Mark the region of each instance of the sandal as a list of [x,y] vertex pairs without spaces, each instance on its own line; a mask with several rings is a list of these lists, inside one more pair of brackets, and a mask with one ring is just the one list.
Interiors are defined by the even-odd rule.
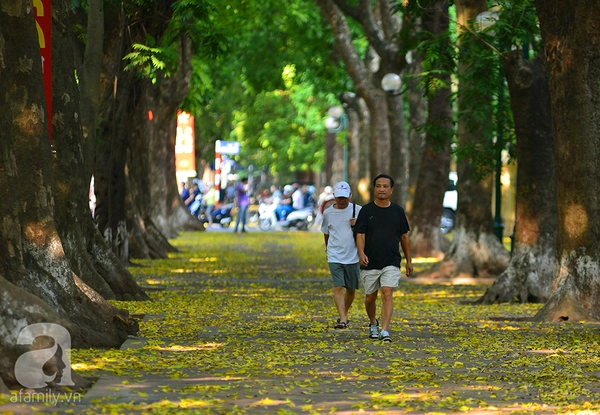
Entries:
[[334,327],[336,329],[344,329],[348,328],[348,326],[347,322],[337,322]]

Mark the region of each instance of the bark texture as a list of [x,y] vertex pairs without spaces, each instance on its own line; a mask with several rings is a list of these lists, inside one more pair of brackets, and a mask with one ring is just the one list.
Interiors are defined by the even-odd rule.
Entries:
[[[149,298],[134,280],[132,276],[108,247],[94,225],[89,208],[88,193],[89,173],[85,166],[81,142],[87,142],[82,133],[81,122],[85,117],[79,117],[81,107],[93,113],[90,108],[94,89],[91,75],[88,73],[86,86],[91,89],[80,104],[76,82],[72,70],[74,60],[72,30],[66,0],[53,1],[54,15],[63,17],[54,20],[53,29],[53,70],[62,76],[53,76],[53,123],[55,156],[53,160],[53,172],[57,185],[55,189],[56,208],[54,216],[62,243],[72,269],[83,281],[106,299],[142,300]],[[93,65],[97,60],[91,59]],[[98,76],[95,84],[99,84]]]
[[[443,257],[442,241],[443,235],[440,230],[440,221],[443,209],[443,200],[447,187],[450,164],[450,146],[453,130],[450,82],[451,67],[439,67],[440,73],[434,76],[446,86],[435,90],[427,91],[428,112],[427,121],[429,125],[422,154],[421,165],[418,173],[417,186],[417,192],[414,197],[414,206],[410,214],[411,220],[411,249],[413,257]],[[448,4],[445,0],[431,2],[422,18],[422,29],[433,37],[440,35],[449,28]],[[440,52],[445,53],[445,57],[439,60],[445,64],[452,61],[449,44]]]
[[541,321],[555,321],[600,320],[600,185],[600,173],[597,166],[600,158],[600,99],[600,32],[598,24],[600,20],[600,3],[590,0],[567,2],[550,0],[536,2],[542,35],[546,51],[555,144],[555,160],[557,183],[557,207],[558,217],[557,240],[557,259],[552,296],[534,318]]
[[[0,246],[0,290],[2,297],[0,313],[2,331],[0,376],[8,386],[14,385],[14,359],[18,352],[10,341],[16,337],[20,329],[33,322],[55,322],[70,330],[73,347],[118,347],[128,335],[137,331],[137,323],[129,319],[128,313],[112,306],[74,274],[64,250],[54,219],[54,185],[51,164],[51,152],[37,34],[31,3],[24,1],[10,3],[4,2],[0,7],[0,90],[6,92],[0,95],[0,130],[2,135],[0,152],[3,156],[0,171],[0,182],[3,195],[0,205],[0,214],[2,218]],[[58,113],[55,125],[60,126],[61,117]],[[63,75],[58,71],[54,76]]]
[[[502,273],[507,267],[509,262],[509,255],[493,232],[491,206],[492,185],[493,181],[491,177],[481,179],[475,178],[471,164],[471,160],[465,157],[458,161],[458,203],[453,241],[443,261],[421,275],[436,278],[477,277],[495,277]],[[455,2],[459,28],[465,28],[468,21],[474,19],[481,12],[487,10],[486,2],[482,0],[462,0]],[[464,117],[459,117],[458,124],[458,145],[470,146],[481,141],[481,129],[475,125],[468,125]],[[459,87],[458,102],[459,112],[463,112],[473,104],[467,101],[461,91],[470,86],[461,81]],[[470,69],[459,58],[459,74]]]
[[517,172],[516,221],[514,249],[509,267],[501,274],[478,302],[485,304],[505,302],[546,302],[550,297],[556,259],[557,210],[556,205],[556,178],[554,166],[554,142],[545,55],[542,51],[538,57],[531,61],[524,60],[521,50],[515,50],[507,55],[504,60],[504,70],[508,83],[517,139]]
[[[393,3],[388,0],[379,0],[373,3],[362,0],[354,7],[344,0],[316,0],[332,29],[337,51],[342,58],[348,73],[354,84],[356,92],[365,102],[370,114],[369,155],[370,176],[374,177],[380,173],[390,174],[396,179],[398,191],[393,194],[394,201],[404,206],[408,185],[408,142],[404,122],[404,113],[402,96],[388,96],[380,87],[382,76],[389,72],[401,73],[406,65],[404,56],[399,54],[401,43],[397,34],[399,30],[399,22],[396,14],[391,12]],[[361,25],[369,41],[369,49],[363,62],[352,43],[352,36],[346,17],[350,17]]]
[[[169,77],[160,72],[156,74],[156,82],[139,78],[133,70],[123,71],[123,57],[129,52],[133,43],[145,43],[146,36],[150,34],[157,40],[163,35],[172,12],[173,1],[155,2],[152,9],[153,19],[145,19],[139,24],[129,26],[129,18],[123,13],[110,17],[109,43],[105,44],[103,99],[101,110],[100,140],[96,152],[96,185],[97,205],[96,220],[99,228],[113,251],[124,263],[128,263],[130,257],[151,258],[165,258],[168,251],[176,251],[167,238],[176,236],[178,231],[185,229],[203,230],[201,224],[191,216],[180,200],[175,174],[174,152],[177,109],[188,91],[191,72],[191,47],[189,39],[182,37],[178,47],[179,55],[178,70]],[[141,11],[134,11],[129,13],[134,20]]]
[[349,166],[348,170],[349,176],[349,183],[353,190],[353,201],[362,206],[370,201],[369,185],[370,181],[369,156],[370,115],[367,107],[363,99],[352,93],[343,93],[342,102],[347,106],[348,122],[350,131]]

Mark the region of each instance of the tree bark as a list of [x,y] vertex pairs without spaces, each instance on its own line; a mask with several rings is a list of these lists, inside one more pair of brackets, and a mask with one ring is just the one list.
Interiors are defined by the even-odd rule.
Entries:
[[[417,191],[414,197],[414,207],[411,212],[411,249],[413,257],[443,257],[442,241],[443,235],[440,230],[440,221],[443,209],[443,200],[447,187],[450,164],[450,146],[453,128],[452,115],[452,102],[450,84],[450,68],[439,67],[440,73],[434,76],[445,85],[434,91],[427,91],[428,112],[427,121],[429,126],[422,155],[421,167],[418,172]],[[449,28],[448,2],[444,0],[430,2],[422,18],[422,26],[424,31],[432,36],[438,36]],[[447,57],[439,59],[442,62],[452,61],[450,54],[450,44],[443,51]]]
[[[28,322],[51,321],[56,322],[71,330],[72,345],[76,347],[114,347],[120,345],[127,335],[137,331],[137,324],[129,319],[128,313],[112,306],[74,274],[64,251],[54,218],[54,198],[51,154],[37,32],[31,4],[25,1],[3,4],[0,10],[0,60],[0,90],[7,92],[0,95],[0,131],[2,131],[1,152],[4,156],[0,170],[0,182],[3,195],[0,205],[0,214],[3,218],[0,251],[0,274],[8,280],[0,279],[3,297],[0,313],[3,327],[21,327]],[[9,384],[14,370],[14,350],[3,341],[0,345],[0,356],[4,356],[0,373],[5,383]],[[58,108],[54,125],[60,130],[64,117]],[[63,16],[53,14],[54,23]],[[52,76],[59,77],[65,75],[57,71]],[[11,331],[9,337],[19,335]]]
[[[55,194],[57,208],[54,215],[61,240],[72,269],[82,280],[105,298],[109,299],[140,300],[149,298],[134,280],[132,276],[107,246],[93,223],[88,203],[89,169],[85,168],[81,143],[88,140],[83,138],[81,123],[85,119],[68,115],[80,113],[80,108],[86,108],[83,112],[94,112],[89,107],[94,105],[89,102],[97,98],[94,91],[99,88],[93,86],[91,75],[87,75],[87,85],[92,90],[83,95],[88,96],[80,103],[72,68],[74,63],[72,31],[66,1],[54,1],[53,12],[64,17],[55,21],[53,28],[53,70],[62,75],[53,77],[54,143],[56,154],[53,160],[53,171],[57,184]],[[98,60],[89,58],[94,65]],[[95,83],[99,85],[99,76]]]
[[597,23],[600,18],[600,2],[585,0],[573,3],[549,0],[536,2],[547,59],[555,149],[554,153],[557,179],[557,207],[558,217],[557,240],[557,260],[554,277],[552,296],[534,318],[539,321],[557,321],[600,320],[600,206],[600,197],[597,190],[600,176],[597,166],[600,155],[598,140],[600,136],[600,102],[598,98],[600,94],[600,34]]
[[349,128],[351,131],[350,139],[351,145],[349,149],[349,177],[353,192],[353,201],[359,205],[363,205],[369,202],[371,197],[369,190],[371,178],[369,164],[370,120],[370,113],[363,99],[353,93],[343,93],[342,102],[348,106]]
[[[421,275],[436,278],[477,277],[495,277],[502,273],[507,267],[509,262],[509,255],[493,232],[491,208],[492,178],[488,177],[483,179],[475,178],[471,164],[471,160],[465,157],[458,161],[458,202],[453,240],[449,250],[443,261]],[[457,21],[459,29],[467,26],[468,21],[473,19],[481,12],[488,9],[485,0],[461,0],[456,2]],[[469,146],[480,142],[481,132],[477,126],[469,125],[463,117],[459,117],[458,124],[458,146]],[[473,103],[467,102],[461,91],[470,87],[462,81],[459,86],[458,102],[459,112],[465,111]],[[459,57],[459,75],[469,70]]]
[[545,57],[543,51],[532,61],[524,61],[521,50],[516,50],[509,53],[504,60],[504,70],[508,82],[511,98],[511,105],[517,139],[517,172],[516,221],[514,249],[509,266],[478,301],[478,303],[489,304],[503,302],[546,302],[551,295],[556,253],[557,214],[556,205],[556,178],[554,166],[554,143]]
[[[399,27],[396,15],[391,12],[391,1],[381,0],[375,3],[375,11],[369,1],[361,0],[357,6],[351,6],[344,0],[317,0],[318,5],[331,26],[337,49],[353,82],[357,93],[365,102],[370,114],[369,168],[371,178],[380,173],[386,173],[394,176],[398,183],[398,189],[393,195],[394,201],[403,205],[406,198],[408,163],[408,149],[406,132],[404,126],[404,110],[401,96],[390,97],[381,89],[380,82],[385,73],[392,72],[401,73],[405,65],[404,56],[399,55],[400,45],[399,37],[395,36]],[[372,62],[367,66],[360,58],[353,44],[350,29],[344,13],[357,21],[362,27],[369,41],[370,47],[366,57]]]
[[[419,85],[418,79],[413,77],[408,77],[406,81],[407,87],[406,97],[408,104],[408,117],[409,165],[409,171],[408,190],[406,206],[406,210],[407,214],[411,215],[413,210],[415,194],[417,187],[417,180],[419,175],[421,164],[423,149],[425,142],[425,133],[419,129],[426,123],[427,117],[427,101],[425,98],[423,89]],[[423,57],[419,54],[413,53],[413,61],[408,67],[409,75],[417,75],[423,72],[421,64]]]

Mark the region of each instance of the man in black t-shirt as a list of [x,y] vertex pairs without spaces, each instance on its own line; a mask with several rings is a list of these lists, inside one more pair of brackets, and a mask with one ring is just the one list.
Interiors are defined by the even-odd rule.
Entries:
[[[398,286],[401,275],[400,267],[401,259],[399,249],[401,245],[406,261],[406,276],[411,278],[413,270],[408,233],[410,228],[403,208],[391,202],[390,197],[393,191],[394,181],[389,175],[379,174],[373,182],[375,200],[362,208],[359,214],[355,225],[357,236],[356,242],[361,268],[361,281],[365,289],[365,308],[370,321],[369,338],[391,341],[389,329],[393,312],[393,289]],[[380,288],[382,293],[381,331],[379,331],[378,322],[376,318],[376,300]]]

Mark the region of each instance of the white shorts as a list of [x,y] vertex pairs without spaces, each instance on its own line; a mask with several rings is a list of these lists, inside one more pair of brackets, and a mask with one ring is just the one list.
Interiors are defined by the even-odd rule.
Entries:
[[371,294],[378,291],[382,286],[387,287],[397,287],[401,276],[400,268],[395,266],[388,266],[380,270],[376,269],[372,270],[361,270],[360,275],[360,279],[366,294]]

